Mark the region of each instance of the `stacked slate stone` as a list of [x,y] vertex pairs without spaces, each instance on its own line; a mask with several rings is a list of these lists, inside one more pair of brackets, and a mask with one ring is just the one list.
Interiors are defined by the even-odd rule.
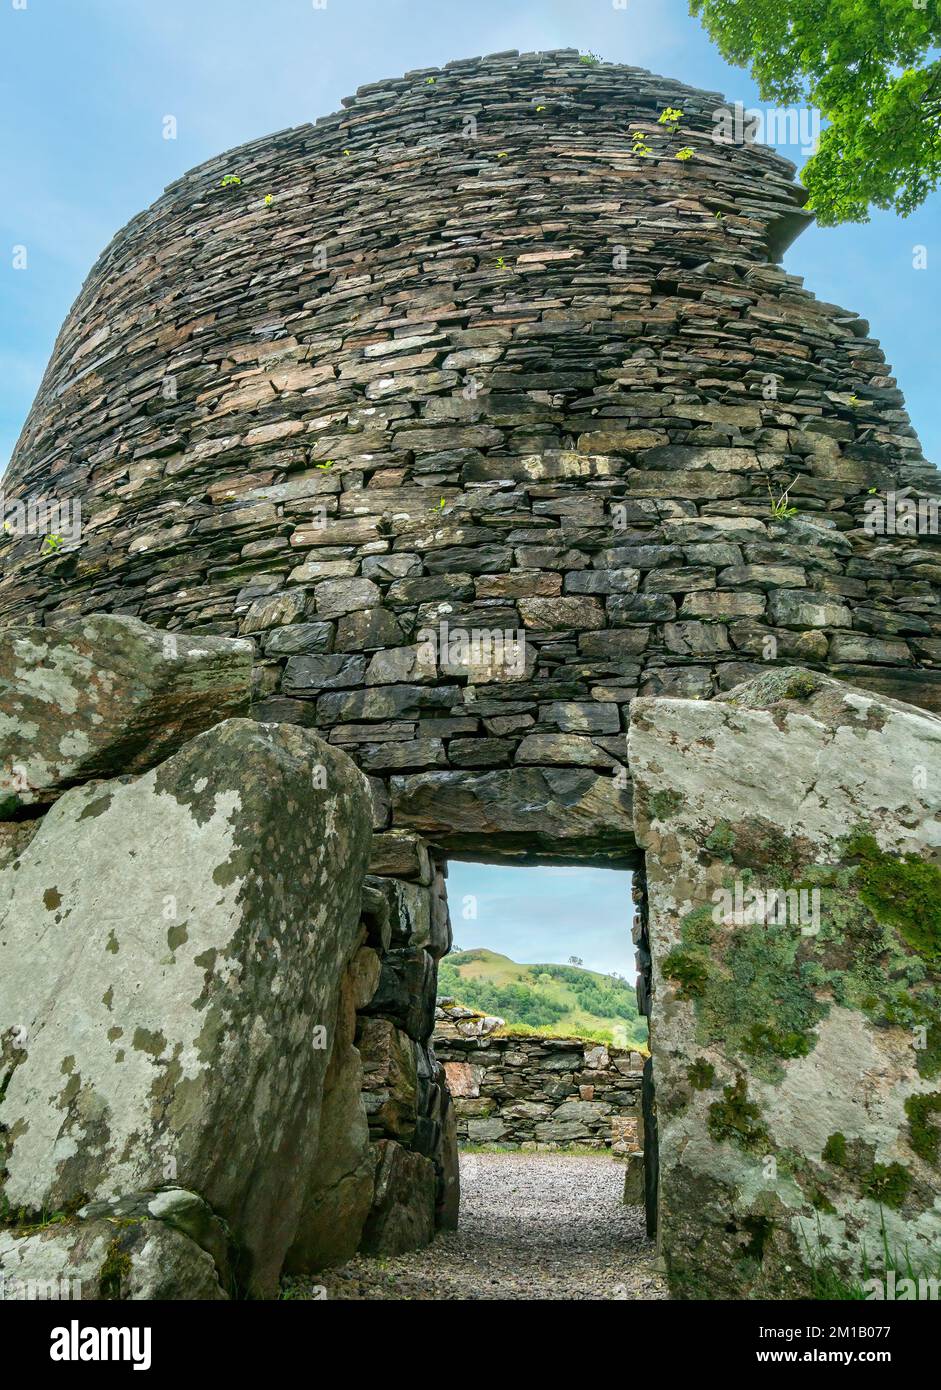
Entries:
[[[255,706],[260,717],[310,724],[351,754],[373,781],[377,827],[408,826],[459,853],[479,848],[612,858],[624,855],[630,805],[622,771],[627,706],[636,693],[708,697],[771,665],[797,662],[933,709],[941,703],[936,537],[870,536],[863,528],[867,498],[934,482],[880,349],[857,314],[818,301],[773,261],[806,221],[791,165],[769,149],[714,140],[721,96],[568,51],[471,59],[362,88],[338,114],[252,142],[191,170],[117,236],[93,270],[64,326],[5,483],[8,495],[81,500],[83,536],[48,547],[33,535],[0,540],[2,622],[54,622],[69,614],[117,610],[169,629],[251,636],[259,652]],[[440,626],[513,636],[518,663],[451,648]]]
[[363,1102],[377,1158],[376,1195],[361,1247],[371,1253],[395,1254],[431,1240],[436,1225],[447,1228],[457,1225],[459,1195],[455,1116],[443,1069],[431,1045],[438,960],[451,949],[451,932],[445,885],[446,866],[437,864],[419,837],[394,833],[375,837],[370,867],[375,871],[365,879],[363,913],[372,978],[359,1007],[355,1037],[363,1068]]
[[442,1000],[436,1011],[434,1051],[443,1064],[456,1115],[458,1140],[467,1143],[494,1143],[502,1147],[547,1150],[571,1145],[608,1150],[622,1158],[637,1152],[640,1135],[638,1119],[643,1057],[637,1052],[576,1037],[534,1037],[496,1031],[504,1021],[482,1015],[451,1000]]

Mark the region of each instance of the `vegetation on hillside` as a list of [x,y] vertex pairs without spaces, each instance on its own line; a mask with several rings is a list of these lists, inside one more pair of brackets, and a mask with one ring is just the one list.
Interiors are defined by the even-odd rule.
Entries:
[[574,965],[543,964],[521,965],[500,954],[484,949],[454,952],[439,964],[438,997],[454,997],[465,1006],[504,1018],[509,1029],[524,1029],[552,1036],[578,1035],[627,1047],[646,1045],[647,1033],[646,1021],[638,1015],[634,986],[621,976],[596,973]]

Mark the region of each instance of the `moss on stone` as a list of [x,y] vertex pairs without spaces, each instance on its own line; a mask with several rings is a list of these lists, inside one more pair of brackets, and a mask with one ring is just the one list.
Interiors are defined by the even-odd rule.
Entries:
[[116,1236],[108,1246],[105,1260],[99,1272],[99,1297],[103,1300],[115,1301],[124,1299],[123,1288],[131,1273],[132,1265],[130,1255],[122,1248],[120,1237]]
[[710,1135],[718,1142],[732,1142],[745,1149],[753,1151],[769,1146],[769,1136],[761,1120],[761,1114],[759,1106],[747,1098],[747,1083],[744,1075],[740,1075],[734,1083],[723,1088],[723,1098],[709,1106],[707,1123]]
[[706,848],[721,857],[730,860],[732,852],[735,846],[735,836],[731,824],[726,821],[719,821],[704,842]]
[[896,856],[882,851],[872,834],[857,833],[847,842],[846,855],[858,862],[859,895],[879,921],[893,926],[909,946],[933,966],[941,965],[941,868],[914,854]]
[[846,1163],[847,1149],[845,1136],[838,1131],[829,1136],[823,1149],[822,1154],[824,1161],[835,1166],[842,1166]]
[[781,1061],[810,1053],[814,1042],[813,1026],[827,1013],[827,1003],[818,1000],[798,952],[804,938],[787,926],[751,926],[737,930],[728,937],[724,953],[709,960],[706,985],[701,992],[698,1006],[701,1040],[706,1043],[721,1043],[732,1057],[749,1057],[757,1074],[770,1081],[779,1080],[782,1074]]
[[705,993],[708,980],[708,965],[693,953],[675,949],[668,954],[663,961],[661,969],[664,976],[676,983],[681,998],[692,999]]
[[905,1109],[909,1124],[909,1137],[912,1148],[917,1155],[934,1166],[938,1165],[941,1131],[933,1121],[934,1115],[941,1115],[941,1092],[910,1095],[905,1102]]
[[687,1069],[687,1076],[693,1088],[697,1090],[708,1090],[713,1087],[715,1080],[715,1067],[705,1059],[700,1057],[695,1060]]
[[648,799],[648,805],[651,816],[660,821],[666,821],[683,805],[684,799],[681,794],[673,790],[668,789],[653,793]]
[[863,1194],[884,1205],[897,1209],[902,1207],[912,1184],[912,1179],[907,1169],[897,1162],[886,1165],[875,1162],[863,1185]]

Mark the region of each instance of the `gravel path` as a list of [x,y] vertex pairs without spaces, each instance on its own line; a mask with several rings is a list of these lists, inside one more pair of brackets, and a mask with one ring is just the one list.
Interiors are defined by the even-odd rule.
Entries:
[[656,1270],[654,1247],[645,1237],[642,1211],[621,1205],[625,1167],[604,1154],[512,1153],[461,1154],[462,1210],[459,1231],[439,1234],[429,1248],[394,1258],[358,1258],[320,1277],[329,1298],[345,1300],[489,1300],[549,1300],[666,1299],[664,1280]]

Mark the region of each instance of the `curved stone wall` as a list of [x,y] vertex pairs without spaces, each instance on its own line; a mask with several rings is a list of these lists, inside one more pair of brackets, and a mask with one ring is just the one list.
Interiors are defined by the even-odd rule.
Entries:
[[[0,621],[7,625],[97,611],[129,612],[163,628],[252,636],[260,654],[257,713],[315,725],[373,777],[377,825],[417,829],[447,850],[625,859],[632,843],[623,763],[626,710],[635,693],[708,697],[769,664],[799,662],[936,709],[941,630],[932,537],[868,537],[861,525],[870,498],[932,478],[881,353],[858,315],[819,301],[772,262],[805,220],[790,164],[763,147],[715,144],[713,113],[723,100],[633,68],[587,62],[571,51],[465,61],[362,88],[339,113],[234,150],[189,172],[115,238],[93,270],[64,326],[6,479],[6,495],[79,500],[84,522],[81,541],[43,548],[35,535],[0,540]],[[770,505],[787,487],[796,516],[776,520]],[[677,131],[657,119],[667,106],[684,112]]]

